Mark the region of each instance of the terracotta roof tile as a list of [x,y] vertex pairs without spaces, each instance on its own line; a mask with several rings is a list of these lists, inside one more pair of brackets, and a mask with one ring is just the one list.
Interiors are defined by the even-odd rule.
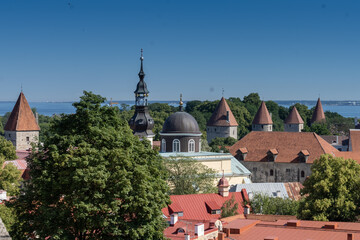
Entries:
[[311,123],[317,122],[321,122],[325,121],[325,116],[320,99],[319,97],[318,100],[312,116]]
[[295,106],[294,106],[285,121],[286,124],[303,124],[304,122],[300,115]]
[[272,120],[269,113],[265,103],[263,100],[258,111],[255,116],[253,121],[252,124],[273,124]]
[[21,92],[16,103],[6,124],[4,128],[4,130],[11,131],[39,131],[40,129],[37,123],[33,113],[26,99],[24,94]]
[[307,162],[311,163],[321,155],[327,153],[338,156],[339,151],[324,140],[315,133],[303,132],[262,132],[252,131],[236,143],[230,148],[230,153],[238,159],[241,159],[239,148],[243,148],[246,147],[248,151],[245,161],[259,161],[268,162],[267,153],[270,149],[275,149],[279,152],[275,162],[300,162],[300,158],[298,155],[300,151],[306,149],[310,154]]
[[183,210],[183,216],[179,216],[179,219],[188,220],[195,220],[202,221],[214,219],[218,219],[220,216],[220,214],[211,214],[211,211],[208,210],[207,203],[211,202],[211,205],[223,206],[224,202],[230,199],[234,195],[235,201],[239,205],[238,210],[238,214],[243,214],[243,207],[242,205],[243,201],[242,192],[231,192],[228,197],[222,197],[221,195],[213,193],[205,194],[176,195],[171,195],[170,197],[172,204],[167,207],[162,209],[163,214],[168,218],[173,213],[171,209],[173,204],[176,204],[179,208]]
[[[207,126],[238,126],[238,124],[233,114],[224,97],[222,97],[220,101],[207,124]],[[227,121],[227,114],[229,114],[229,118]]]

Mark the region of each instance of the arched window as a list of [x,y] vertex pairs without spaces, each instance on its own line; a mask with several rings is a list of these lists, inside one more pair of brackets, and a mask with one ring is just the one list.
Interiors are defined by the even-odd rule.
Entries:
[[162,139],[161,151],[164,152],[166,152],[166,140],[164,139]]
[[195,152],[195,141],[192,139],[190,139],[188,143],[188,152]]
[[273,176],[274,174],[274,172],[272,168],[270,171],[270,176]]
[[305,175],[304,171],[301,171],[301,177],[304,178],[305,176]]
[[180,141],[178,139],[174,139],[173,142],[173,152],[180,152]]

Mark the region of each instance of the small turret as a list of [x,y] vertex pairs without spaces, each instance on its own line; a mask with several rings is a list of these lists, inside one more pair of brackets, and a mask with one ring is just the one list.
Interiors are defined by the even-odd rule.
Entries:
[[295,106],[294,106],[286,119],[284,123],[284,128],[285,132],[301,132],[301,131],[304,127],[304,122],[300,115]]
[[229,195],[229,184],[228,180],[224,177],[224,172],[222,177],[219,181],[217,187],[218,185],[218,191],[219,195],[223,196],[224,197],[230,196]]
[[312,116],[311,122],[312,124],[316,122],[317,123],[321,123],[326,121],[325,115],[323,109],[322,104],[320,100],[320,98],[318,98],[318,100]]
[[272,131],[272,127],[273,123],[270,115],[264,101],[263,100],[258,111],[256,114],[252,123],[252,130],[255,131]]

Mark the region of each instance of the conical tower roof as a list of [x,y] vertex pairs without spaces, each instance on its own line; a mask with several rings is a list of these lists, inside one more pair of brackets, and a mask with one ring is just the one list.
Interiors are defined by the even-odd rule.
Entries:
[[317,122],[321,122],[325,121],[325,116],[321,102],[319,97],[314,111],[312,116],[311,123]]
[[300,115],[295,106],[294,106],[285,121],[286,124],[303,124],[304,122]]
[[37,123],[33,113],[27,101],[23,92],[21,92],[16,103],[6,124],[4,128],[4,130],[9,131],[39,131],[40,129]]
[[207,124],[207,126],[238,126],[238,124],[231,110],[224,97],[222,97],[219,103],[216,108]]
[[252,124],[273,124],[272,120],[269,113],[264,101],[263,100],[258,111],[255,116],[253,121]]

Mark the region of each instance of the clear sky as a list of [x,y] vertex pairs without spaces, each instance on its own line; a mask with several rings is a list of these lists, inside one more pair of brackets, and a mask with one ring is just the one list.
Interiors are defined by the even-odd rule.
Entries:
[[263,100],[316,100],[319,94],[323,100],[360,100],[360,1],[274,0],[237,0],[229,1],[191,0],[137,1],[75,0],[13,0],[0,2],[0,100],[17,100],[21,85],[29,101],[68,101],[77,100],[84,90],[90,90],[106,97],[121,100],[132,100],[138,78],[140,49],[144,48],[144,67],[151,100],[175,100],[182,92],[185,100],[212,100],[221,98],[223,87],[226,97],[242,97],[252,92],[258,92]]

